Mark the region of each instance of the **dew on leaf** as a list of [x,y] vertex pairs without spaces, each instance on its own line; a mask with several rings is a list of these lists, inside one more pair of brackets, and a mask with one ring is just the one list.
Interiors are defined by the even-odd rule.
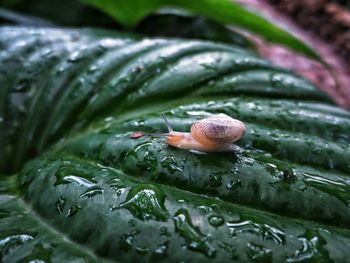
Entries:
[[301,243],[301,248],[297,250],[294,254],[289,256],[286,261],[290,263],[299,262],[332,262],[330,258],[327,249],[323,247],[326,245],[326,241],[317,231],[307,230],[304,235],[298,237],[298,239]]
[[136,253],[141,254],[146,254],[149,250],[149,248],[143,247],[136,247],[135,249]]
[[132,227],[135,227],[137,223],[136,220],[132,219],[130,221],[129,219],[128,225]]
[[230,180],[226,185],[226,188],[230,190],[234,190],[232,191],[239,189],[242,185],[242,183],[240,179],[234,179]]
[[173,218],[175,226],[175,231],[181,236],[185,239],[187,248],[194,251],[198,251],[204,254],[209,257],[215,257],[216,250],[209,241],[207,237],[201,233],[197,228],[193,226],[191,219],[187,210],[180,208],[176,213]]
[[172,156],[165,156],[161,161],[161,166],[166,169],[167,169],[169,173],[182,172],[183,172],[183,167],[178,165],[176,159]]
[[233,259],[237,260],[238,258],[237,252],[236,251],[236,247],[230,244],[223,242],[219,242],[219,247],[223,249],[229,256],[232,260]]
[[77,205],[74,205],[70,207],[65,216],[66,217],[68,218],[73,216],[78,213],[81,208],[81,207]]
[[140,170],[151,171],[155,171],[157,167],[158,163],[157,156],[152,148],[153,146],[152,142],[146,142],[139,145],[132,151],[128,153],[126,158],[130,158],[134,160],[136,167],[140,169]]
[[169,243],[169,240],[167,240],[158,245],[156,247],[153,251],[153,254],[157,256],[164,256],[166,255]]
[[164,204],[165,200],[165,195],[163,191],[159,187],[152,185],[145,184],[141,184],[132,188],[129,192],[125,202],[121,203],[116,209],[125,208],[129,210],[133,215],[140,219],[144,221],[152,219],[160,221],[164,221],[168,219],[168,214]]
[[72,176],[65,176],[63,179],[64,182],[70,183],[74,183],[80,185],[78,186],[91,187],[95,185],[95,183],[88,180],[82,177],[75,176],[71,175]]
[[168,230],[167,227],[163,226],[160,228],[160,236],[170,237],[171,235]]
[[214,215],[213,215],[209,217],[208,220],[210,224],[211,225],[215,227],[219,227],[224,224],[225,221],[223,217]]
[[91,175],[86,173],[87,172],[82,171],[71,165],[66,165],[64,166],[63,166],[55,173],[56,181],[54,185],[55,186],[63,184],[67,184],[72,183],[85,187],[91,187],[95,185],[96,183],[91,177]]
[[272,257],[273,255],[272,250],[265,247],[264,246],[255,244],[248,242],[247,244],[246,253],[247,257],[254,262],[268,263],[272,262]]
[[285,241],[285,233],[281,230],[277,228],[267,224],[260,224],[256,223],[251,220],[245,220],[247,221],[232,222],[232,221],[227,223],[227,225],[230,231],[230,234],[235,237],[239,235],[241,233],[251,233],[261,237],[262,240],[272,240],[277,244],[283,244]]
[[80,198],[90,198],[97,195],[102,194],[104,193],[103,189],[97,186],[93,186],[89,188],[80,195]]
[[210,213],[213,209],[209,206],[204,205],[200,205],[196,207],[198,209],[204,213],[205,214],[206,214]]
[[125,189],[126,187],[125,183],[121,180],[117,178],[114,178],[109,180],[105,183],[112,189],[117,190],[121,189]]
[[61,195],[58,200],[57,200],[55,204],[57,212],[60,214],[64,213],[63,212],[63,210],[65,205],[66,199],[64,199]]
[[34,239],[35,238],[31,235],[25,234],[17,234],[19,235],[14,235],[8,236],[4,238],[0,239],[0,251],[1,255],[5,255],[9,253],[11,253],[11,251],[16,249],[18,247]]
[[222,174],[220,173],[212,173],[209,175],[210,181],[210,186],[214,187],[218,187],[221,186],[222,182]]
[[140,231],[138,230],[134,230],[132,231],[122,235],[120,238],[120,242],[119,243],[122,250],[127,251],[133,248],[134,237],[140,233]]
[[302,173],[303,177],[303,182],[308,186],[321,191],[325,192],[331,196],[333,196],[342,202],[347,206],[350,207],[350,184],[345,181],[339,179],[337,180],[332,180],[315,174],[307,173],[303,172],[305,173]]

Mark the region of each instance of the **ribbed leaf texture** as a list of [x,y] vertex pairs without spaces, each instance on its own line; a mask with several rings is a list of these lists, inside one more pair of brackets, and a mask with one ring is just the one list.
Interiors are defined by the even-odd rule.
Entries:
[[[340,109],[305,80],[283,69],[274,66],[242,48],[210,42],[175,39],[151,39],[97,30],[39,29],[4,27],[0,29],[0,170],[4,175],[0,181],[0,249],[3,262],[42,260],[46,262],[100,262],[105,261],[128,262],[229,262],[349,262],[350,228],[350,113]],[[236,143],[238,151],[225,153],[201,153],[169,147],[163,139],[146,136],[136,139],[129,137],[134,131],[165,132],[166,127],[160,115],[165,114],[176,131],[189,131],[192,122],[216,113],[224,113],[245,122],[247,129],[244,138]]]

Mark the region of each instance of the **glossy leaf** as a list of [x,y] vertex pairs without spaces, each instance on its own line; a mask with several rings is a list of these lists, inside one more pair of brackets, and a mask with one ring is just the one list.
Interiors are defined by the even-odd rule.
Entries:
[[[78,258],[86,262],[102,261],[225,262],[230,261],[295,262],[306,260],[313,262],[347,262],[350,240],[349,160],[350,156],[350,113],[337,107],[324,95],[303,79],[254,56],[251,51],[232,46],[202,41],[187,41],[179,39],[151,39],[99,30],[37,29],[8,27],[0,29],[0,104],[0,139],[1,173],[18,175],[2,176],[0,183],[0,240],[2,261],[34,260],[74,262]],[[237,151],[224,153],[198,153],[167,146],[164,139],[145,136],[135,139],[131,138],[134,132],[165,132],[166,128],[160,114],[166,114],[176,131],[188,131],[193,121],[221,112],[244,121],[248,127],[244,138],[237,142]]]

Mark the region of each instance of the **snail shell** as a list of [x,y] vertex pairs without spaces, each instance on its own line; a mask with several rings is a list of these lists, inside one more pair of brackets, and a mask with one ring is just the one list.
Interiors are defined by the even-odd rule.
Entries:
[[243,136],[245,131],[245,127],[244,123],[229,116],[221,113],[221,114],[214,115],[204,119],[198,121],[193,124],[191,128],[191,134],[193,138],[201,144],[210,147],[215,147],[215,145],[222,145],[236,141]]
[[234,151],[238,147],[232,144],[232,142],[236,141],[244,135],[245,129],[244,123],[225,114],[217,114],[195,122],[191,127],[191,132],[180,132],[174,131],[170,123],[164,115],[162,116],[168,129],[168,133],[150,134],[148,135],[155,137],[166,137],[166,144],[179,148],[207,152]]

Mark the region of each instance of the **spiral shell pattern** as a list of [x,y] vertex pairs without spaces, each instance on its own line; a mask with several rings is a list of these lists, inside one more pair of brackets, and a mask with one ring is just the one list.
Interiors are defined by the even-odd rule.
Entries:
[[225,114],[217,114],[204,119],[198,121],[193,124],[191,128],[191,134],[193,138],[199,142],[204,145],[219,145],[224,144],[231,143],[238,140],[244,135],[245,127],[244,123],[229,116]]

